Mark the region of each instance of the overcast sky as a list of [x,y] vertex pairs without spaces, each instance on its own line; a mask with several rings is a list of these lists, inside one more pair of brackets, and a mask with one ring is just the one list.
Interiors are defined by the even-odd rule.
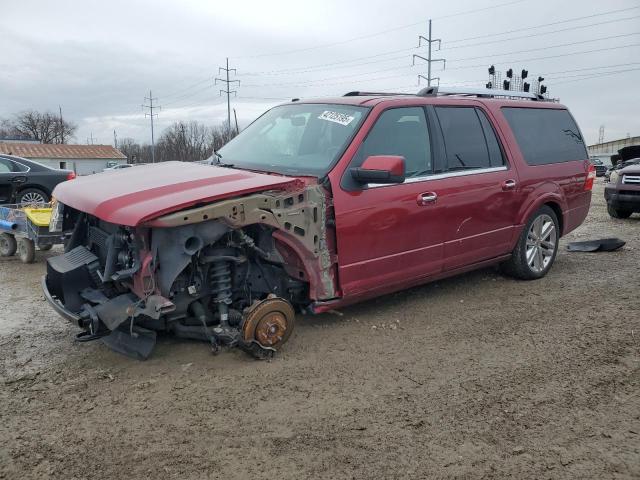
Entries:
[[65,117],[79,124],[75,142],[84,144],[92,133],[97,143],[112,144],[114,128],[119,138],[131,137],[144,142],[150,141],[149,123],[140,107],[151,89],[162,107],[157,118],[157,133],[176,120],[198,120],[212,125],[226,120],[226,104],[213,80],[228,55],[241,83],[232,102],[242,127],[266,109],[286,99],[340,94],[352,90],[418,91],[418,74],[427,74],[423,61],[412,67],[412,54],[426,56],[426,46],[418,47],[418,34],[427,35],[427,19],[433,18],[433,37],[442,39],[442,49],[433,56],[447,59],[445,70],[437,63],[432,74],[441,78],[442,84],[481,86],[488,80],[487,67],[493,63],[498,71],[528,69],[530,77],[544,76],[551,95],[569,106],[590,143],[596,143],[600,126],[605,126],[605,140],[640,134],[640,0],[567,0],[452,0],[447,2],[419,0],[374,0],[347,2],[343,0],[289,1],[121,0],[100,1],[0,0],[0,119],[25,109],[56,110],[61,106]]

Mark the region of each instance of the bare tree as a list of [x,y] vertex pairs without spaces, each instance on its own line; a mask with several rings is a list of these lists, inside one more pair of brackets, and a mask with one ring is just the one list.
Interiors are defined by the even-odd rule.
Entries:
[[0,119],[0,138],[3,137],[13,137],[18,136],[18,134],[15,130],[12,123],[7,119]]
[[119,142],[118,148],[127,158],[127,163],[139,163],[143,161],[141,157],[142,149],[141,145],[137,143],[134,139],[129,137],[121,138]]
[[20,135],[45,143],[63,143],[73,136],[77,128],[75,124],[62,119],[58,116],[50,112],[46,112],[42,113],[35,110],[27,110],[15,115],[12,125],[14,130]]
[[[213,152],[223,146],[236,135],[235,130],[231,132],[225,126],[221,125],[214,127],[210,127],[198,122],[177,122],[163,131],[155,146],[155,158],[157,162],[176,160],[181,161],[196,161],[205,159],[211,156]],[[152,162],[151,146],[147,144],[138,144],[133,138],[124,138],[120,139],[118,148],[127,158],[129,163],[148,163]]]
[[156,147],[156,156],[162,161],[172,160],[187,161],[195,161],[202,160],[211,156],[214,150],[222,147],[232,136],[225,127],[208,127],[203,124],[193,121],[189,122],[177,122],[165,130],[161,136]]

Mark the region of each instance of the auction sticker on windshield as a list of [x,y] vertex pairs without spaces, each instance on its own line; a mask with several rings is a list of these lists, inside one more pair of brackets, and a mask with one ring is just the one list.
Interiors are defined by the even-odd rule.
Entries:
[[328,121],[340,124],[344,126],[349,125],[354,119],[354,117],[342,113],[330,111],[325,111],[317,118],[319,119]]

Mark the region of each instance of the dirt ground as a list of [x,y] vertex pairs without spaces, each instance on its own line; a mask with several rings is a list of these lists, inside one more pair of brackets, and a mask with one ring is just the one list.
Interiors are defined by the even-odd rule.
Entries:
[[[61,478],[253,479],[574,478],[640,478],[640,216],[618,221],[607,216],[600,183],[595,187],[593,207],[585,225],[562,241],[561,250],[549,275],[540,281],[524,282],[504,278],[492,268],[402,292],[331,314],[300,318],[291,340],[272,362],[256,362],[240,351],[225,351],[214,358],[206,345],[164,338],[149,361],[138,362],[112,352],[99,343],[79,344],[72,342],[77,329],[56,316],[43,299],[38,285],[45,261],[25,266],[15,259],[0,259],[0,478],[23,479]],[[629,242],[620,252],[587,254],[566,252],[567,240],[617,236]]]

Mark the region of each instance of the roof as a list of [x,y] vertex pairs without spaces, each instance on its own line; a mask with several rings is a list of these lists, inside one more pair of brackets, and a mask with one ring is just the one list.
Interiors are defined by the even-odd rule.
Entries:
[[500,98],[487,98],[459,95],[436,96],[398,95],[368,95],[301,99],[293,103],[286,103],[289,105],[298,103],[303,104],[326,104],[347,105],[367,107],[373,107],[380,104],[391,104],[398,103],[404,106],[437,105],[467,105],[469,101],[473,101],[488,105],[493,104],[499,107],[506,106],[511,107],[565,109],[566,108],[563,104],[547,101],[538,101]]
[[0,154],[8,154],[31,159],[61,158],[66,159],[126,159],[126,156],[110,145],[82,145],[60,144],[43,144],[4,142],[0,141]]

